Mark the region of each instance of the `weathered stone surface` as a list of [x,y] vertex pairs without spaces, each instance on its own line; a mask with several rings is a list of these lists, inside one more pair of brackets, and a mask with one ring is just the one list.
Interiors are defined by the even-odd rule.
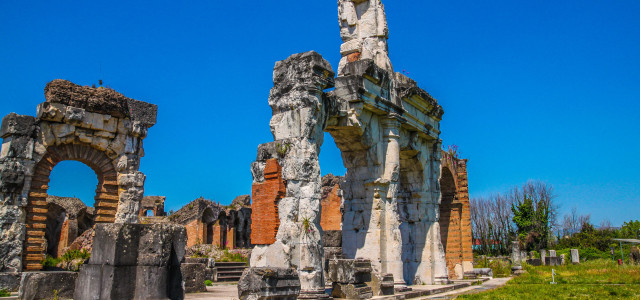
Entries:
[[545,265],[550,266],[557,266],[561,265],[561,259],[562,258],[553,256],[553,257],[550,256],[545,258]]
[[363,283],[371,281],[371,273],[372,271],[371,262],[367,260],[339,259],[329,260],[329,281],[350,284],[357,283]]
[[251,205],[251,195],[242,195],[238,196],[232,200],[231,205],[233,207],[250,207]]
[[[58,246],[49,233],[46,243],[41,237],[46,229],[36,225],[48,218],[56,219],[64,211],[67,219],[62,222],[65,232],[60,235],[60,240],[65,244],[57,249],[58,254],[79,234],[89,226],[80,220],[73,205],[60,210],[53,208],[52,203],[44,201],[47,196],[49,174],[59,161],[72,160],[83,162],[97,172],[99,184],[94,216],[90,216],[91,222],[127,222],[136,223],[144,190],[144,175],[138,172],[139,162],[144,153],[142,142],[148,128],[155,124],[157,109],[155,105],[127,98],[111,89],[82,87],[63,80],[54,80],[45,87],[46,102],[38,105],[37,118],[10,114],[3,119],[0,134],[4,139],[0,156],[0,213],[10,218],[1,221],[0,244],[0,271],[40,270],[44,252]],[[16,214],[6,214],[9,210],[30,212],[15,219]],[[123,179],[119,187],[116,179],[119,175]],[[29,242],[30,247],[25,247],[24,242]],[[11,218],[11,223],[4,223]]]
[[543,249],[541,249],[540,252],[541,260],[544,266],[545,265],[546,265],[547,250]]
[[540,259],[529,259],[525,262],[527,262],[527,264],[534,266],[541,266],[542,264],[542,260]]
[[549,250],[549,252],[548,252],[550,257],[556,257],[556,250]]
[[340,230],[325,230],[327,231],[323,231],[322,239],[323,241],[324,247],[341,247],[342,245],[342,231]]
[[340,74],[343,66],[347,63],[356,60],[352,54],[356,54],[357,59],[373,59],[380,67],[392,72],[393,68],[388,56],[387,39],[389,34],[383,5],[380,0],[353,1],[351,0],[338,0],[339,10],[338,9],[341,36],[344,42],[341,47],[341,53],[343,56],[338,69]]
[[189,293],[206,292],[206,287],[204,283],[206,279],[205,277],[206,265],[201,263],[182,263],[180,267],[184,283],[184,292]]
[[178,261],[182,261],[185,254],[186,234],[184,227],[179,225],[169,224],[97,224],[95,228],[95,234],[92,253],[89,264],[105,264],[117,266],[166,266],[170,264],[170,255],[176,255]]
[[521,266],[522,259],[521,256],[520,248],[519,243],[518,241],[513,241],[512,244],[511,258],[511,262],[513,266]]
[[0,289],[5,289],[11,292],[16,292],[19,290],[21,278],[21,273],[17,273],[0,272]]
[[35,134],[36,128],[35,124],[36,120],[35,118],[31,116],[19,115],[15,113],[11,113],[2,119],[2,123],[0,129],[0,137],[5,138],[11,135],[24,136],[31,136]]
[[152,125],[156,123],[157,106],[155,105],[128,98],[121,94],[113,90],[106,88],[95,88],[79,86],[68,81],[58,79],[48,83],[45,88],[45,95],[47,102],[62,104],[76,108],[80,108],[90,112],[111,115],[120,118],[128,118],[134,121],[138,121],[147,125]]
[[571,263],[574,264],[578,264],[580,263],[579,250],[577,249],[572,249],[570,250],[571,258]]
[[297,270],[292,268],[268,268],[251,268],[245,270],[238,284],[238,297],[242,300],[273,299],[277,299],[292,300],[297,299],[300,292],[300,283]]
[[[277,63],[274,69],[274,86],[270,91],[269,104],[273,111],[270,126],[275,141],[258,146],[257,160],[251,164],[254,187],[267,184],[271,178],[281,178],[286,188],[272,188],[271,191],[282,191],[283,195],[269,195],[268,214],[273,222],[269,223],[269,236],[275,232],[275,238],[261,240],[253,251],[250,262],[252,267],[297,267],[301,285],[301,298],[318,296],[325,287],[322,278],[323,252],[319,225],[325,213],[321,211],[323,191],[318,160],[319,151],[323,141],[323,130],[330,133],[341,151],[347,172],[341,194],[343,202],[342,225],[342,245],[344,257],[351,259],[362,257],[371,260],[371,268],[378,273],[392,273],[396,285],[447,283],[449,278],[441,235],[439,207],[441,196],[439,185],[441,160],[439,134],[442,109],[433,98],[405,76],[393,73],[386,46],[387,32],[384,11],[380,0],[354,1],[341,0],[338,4],[343,42],[338,77],[334,80],[330,65],[315,52],[297,54]],[[283,169],[271,173],[274,160]],[[457,268],[473,267],[463,261]],[[262,199],[253,195],[253,206]],[[336,221],[322,224],[324,230]],[[335,91],[323,92],[335,84]],[[258,221],[252,223],[256,233]],[[469,240],[463,247],[472,247]],[[259,217],[254,206],[254,217]]]
[[481,275],[486,276],[493,277],[493,270],[490,268],[474,268],[472,271],[473,273],[477,275]]
[[631,263],[636,264],[640,264],[640,250],[637,246],[633,246],[630,250],[630,259]]
[[372,274],[372,280],[366,284],[372,288],[373,296],[386,296],[395,294],[395,286],[394,281],[393,274],[387,273],[389,274]]
[[186,232],[183,226],[171,224],[98,224],[95,228],[94,248],[88,264],[82,266],[74,299],[184,299],[183,280],[180,263],[184,258],[186,242]]
[[20,284],[19,297],[21,299],[29,300],[52,299],[73,299],[78,273],[74,272],[66,272],[56,271],[54,272],[23,272]]
[[332,286],[332,291],[331,296],[336,298],[357,299],[368,299],[373,297],[373,292],[371,287],[364,283],[354,284],[346,284],[334,282]]

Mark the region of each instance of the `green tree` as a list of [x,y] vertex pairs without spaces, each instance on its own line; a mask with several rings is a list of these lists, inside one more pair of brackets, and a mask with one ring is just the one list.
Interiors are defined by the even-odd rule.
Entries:
[[617,235],[620,238],[628,238],[635,239],[640,238],[640,221],[636,220],[631,220],[628,222],[624,222],[622,227],[618,230]]
[[527,240],[530,234],[534,229],[534,218],[535,212],[533,204],[533,200],[529,197],[525,196],[522,201],[518,201],[512,205],[513,221],[516,225],[517,229],[516,231],[520,242],[524,244],[529,248],[527,244]]

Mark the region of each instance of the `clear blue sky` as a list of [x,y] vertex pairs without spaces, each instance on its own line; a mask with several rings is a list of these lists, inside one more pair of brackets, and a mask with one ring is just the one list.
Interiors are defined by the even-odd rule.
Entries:
[[[442,128],[444,143],[459,145],[463,157],[469,158],[469,176],[471,197],[504,191],[529,179],[542,179],[555,187],[563,214],[576,206],[581,214],[589,213],[596,224],[607,218],[616,226],[629,219],[640,219],[640,181],[638,157],[640,146],[640,0],[592,1],[386,1],[390,33],[389,48],[395,69],[405,70],[439,101],[445,111]],[[251,193],[250,163],[255,159],[257,145],[272,140],[268,124],[271,114],[267,103],[273,65],[293,53],[316,50],[337,68],[340,42],[335,1],[32,1],[0,0],[0,116],[13,112],[35,116],[36,105],[44,101],[43,88],[47,82],[60,77],[87,86],[103,78],[105,84],[130,97],[159,105],[158,124],[149,130],[141,169],[147,176],[146,195],[167,195],[166,209],[177,209],[199,195],[227,204],[237,195]],[[50,193],[92,199],[96,180],[89,168],[77,163],[61,163],[54,171]],[[332,140],[326,139],[321,158],[322,173],[345,173],[340,156]]]

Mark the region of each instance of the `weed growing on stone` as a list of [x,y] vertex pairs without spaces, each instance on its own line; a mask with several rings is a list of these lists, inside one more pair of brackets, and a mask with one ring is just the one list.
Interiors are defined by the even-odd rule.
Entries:
[[205,286],[212,286],[213,284],[214,283],[210,280],[205,280]]

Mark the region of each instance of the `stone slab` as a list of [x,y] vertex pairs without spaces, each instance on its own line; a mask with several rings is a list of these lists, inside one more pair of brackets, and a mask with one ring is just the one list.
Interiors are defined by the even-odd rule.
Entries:
[[274,268],[263,267],[259,268],[249,268],[244,271],[242,276],[238,283],[238,297],[242,300],[253,299],[276,299],[293,300],[297,299],[300,292],[300,282],[297,270],[290,268]]
[[182,263],[180,267],[182,274],[184,285],[184,289],[185,293],[189,293],[206,292],[206,287],[204,283],[206,279],[206,265],[201,263]]
[[73,299],[76,285],[76,280],[78,277],[78,273],[72,272],[55,271],[53,272],[23,272],[21,279],[19,293],[19,299],[29,300],[52,299],[57,295],[57,299]]
[[14,272],[16,273],[0,273],[0,289],[5,289],[11,292],[16,292],[19,290],[21,278],[21,273],[20,273]]

